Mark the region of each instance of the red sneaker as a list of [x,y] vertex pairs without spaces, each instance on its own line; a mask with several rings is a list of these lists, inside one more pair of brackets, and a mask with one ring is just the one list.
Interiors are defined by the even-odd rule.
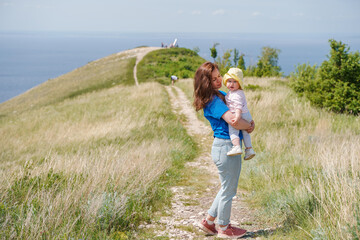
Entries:
[[224,231],[219,228],[219,231],[217,237],[222,238],[239,238],[245,235],[247,231],[246,230],[235,227],[232,227],[231,224],[229,224],[227,229]]
[[203,219],[199,224],[200,229],[201,229],[207,233],[211,235],[216,235],[218,232],[215,227],[215,224],[209,225],[206,220],[207,219]]

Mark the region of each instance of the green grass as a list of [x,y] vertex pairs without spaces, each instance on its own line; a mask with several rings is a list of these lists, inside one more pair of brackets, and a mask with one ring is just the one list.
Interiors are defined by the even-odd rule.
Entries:
[[162,84],[168,85],[171,83],[170,76],[175,75],[179,78],[192,78],[194,75],[197,69],[205,60],[197,55],[194,51],[184,48],[172,48],[170,49],[163,49],[151,52],[144,57],[138,66],[138,81],[141,82],[156,81]]

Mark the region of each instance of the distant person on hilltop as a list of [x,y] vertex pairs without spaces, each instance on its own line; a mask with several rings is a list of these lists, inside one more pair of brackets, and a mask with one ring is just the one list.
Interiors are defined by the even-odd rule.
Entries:
[[173,75],[171,77],[171,82],[173,86],[175,82],[178,78],[176,77],[178,76]]
[[[254,120],[250,123],[242,119],[233,122],[235,116],[225,104],[225,92],[219,90],[222,85],[222,79],[217,64],[210,62],[205,62],[196,71],[194,79],[194,104],[196,111],[203,109],[204,117],[209,121],[214,133],[214,138],[211,153],[212,158],[218,169],[221,183],[220,188],[211,206],[207,212],[207,216],[199,223],[199,227],[208,234],[215,235],[220,238],[238,238],[244,236],[247,231],[230,225],[230,220],[232,204],[232,198],[236,195],[241,169],[241,155],[229,156],[226,153],[232,148],[232,144],[229,133],[229,125],[237,129],[246,130],[249,134],[254,130],[255,126]],[[216,218],[220,228],[216,228],[214,222]]]
[[[235,119],[232,121],[239,121],[241,118],[245,120],[250,123],[252,121],[252,117],[247,106],[247,102],[244,93],[243,74],[240,68],[230,68],[228,72],[224,75],[223,80],[223,84],[230,90],[225,97],[226,103],[231,112],[235,114]],[[229,156],[239,155],[243,153],[240,144],[239,131],[230,125],[229,126],[229,132],[230,136],[233,146],[231,150],[226,154]],[[250,134],[246,131],[242,129],[243,140],[245,147],[245,155],[244,160],[249,160],[255,156],[255,153],[252,147],[251,139]]]

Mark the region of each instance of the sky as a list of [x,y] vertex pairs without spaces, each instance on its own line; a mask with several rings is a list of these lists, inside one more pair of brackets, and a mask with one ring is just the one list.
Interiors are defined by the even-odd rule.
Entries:
[[0,0],[0,31],[42,31],[111,32],[198,32],[275,33],[311,33],[360,34],[360,0],[228,0],[111,0]]

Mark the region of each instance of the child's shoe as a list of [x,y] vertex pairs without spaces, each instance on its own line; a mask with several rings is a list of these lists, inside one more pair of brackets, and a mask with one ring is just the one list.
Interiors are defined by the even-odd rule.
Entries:
[[236,145],[234,146],[233,146],[231,150],[228,152],[227,153],[228,156],[233,156],[242,154],[242,150],[240,146],[241,145]]
[[254,148],[249,148],[251,149],[245,149],[245,155],[244,160],[249,160],[255,156],[256,155],[253,149]]

